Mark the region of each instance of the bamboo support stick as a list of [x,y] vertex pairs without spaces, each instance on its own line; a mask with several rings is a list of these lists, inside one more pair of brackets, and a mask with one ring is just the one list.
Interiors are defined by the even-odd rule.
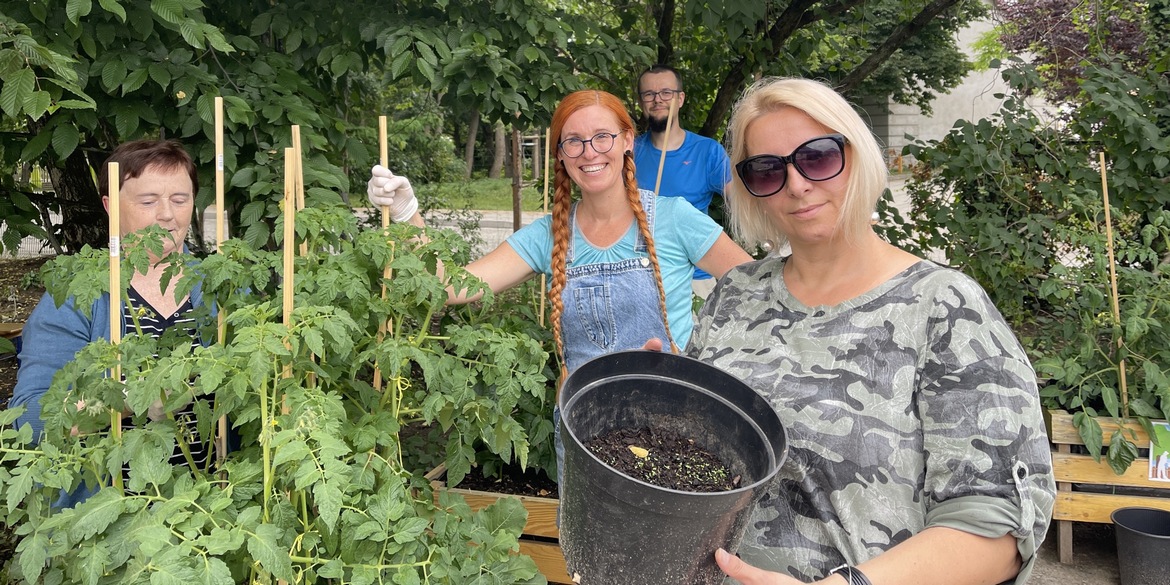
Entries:
[[[123,313],[121,307],[121,282],[120,259],[121,232],[120,223],[120,164],[112,161],[108,166],[109,220],[109,315],[110,343],[117,346],[121,341]],[[111,405],[111,432],[117,442],[121,443],[122,433],[122,410],[119,406]],[[119,471],[112,474],[114,485],[119,491],[123,490],[123,474]],[[111,379],[121,381],[120,359],[110,370]]]
[[[1121,320],[1119,304],[1119,296],[1116,273],[1113,237],[1111,222],[1111,210],[1108,189],[1105,152],[1101,151],[1099,155],[1100,170],[1102,185],[1107,243],[1107,252],[1110,277],[1112,307],[1115,326],[1119,331],[1121,327]],[[1119,355],[1118,367],[1120,387],[1121,412],[1123,417],[1128,417],[1128,392],[1125,360],[1120,354],[1123,347],[1123,339],[1120,335],[1116,338]]]
[[676,113],[676,103],[677,96],[672,96],[669,106],[667,123],[663,138],[663,142],[661,149],[660,159],[657,170],[657,176],[655,184],[654,192],[656,196],[660,194],[660,187],[663,174],[664,165],[668,150],[670,134]]
[[[292,328],[292,316],[294,296],[294,265],[296,245],[295,240],[295,219],[296,213],[295,190],[295,148],[285,148],[284,209],[282,251],[283,249],[282,316],[282,321],[286,328]],[[282,396],[282,414],[288,414],[289,410]],[[284,377],[291,377],[291,365],[284,368]]]
[[[224,175],[224,122],[223,99],[220,95],[214,98],[215,148],[215,185],[216,251],[219,252],[225,239],[225,226]],[[217,422],[216,435],[214,444],[217,462],[222,464],[226,459],[228,429],[226,416],[221,416]],[[226,314],[223,306],[218,306],[217,311],[217,343],[221,344],[225,343],[226,333]]]
[[[379,164],[384,167],[388,167],[388,136],[387,117],[382,115],[378,117],[379,129]],[[381,223],[383,230],[383,236],[386,237],[386,232],[390,223],[390,211],[388,206],[381,206]],[[373,377],[373,386],[376,391],[382,391],[382,377],[379,364],[375,362]],[[384,268],[381,290],[381,298],[385,300],[387,291],[386,283],[391,275],[391,268],[388,263]],[[390,325],[387,320],[379,324],[378,341],[381,342]]]
[[[551,128],[546,128],[544,144],[544,172],[543,195],[543,213],[548,214],[549,187],[550,143],[549,144]],[[540,305],[538,315],[538,322],[541,327],[545,327],[545,310],[547,283],[547,275],[542,273],[540,284]]]
[[[299,125],[292,125],[292,147],[294,151],[293,159],[294,171],[293,175],[296,207],[296,211],[304,210],[305,204],[303,162],[303,155],[300,129]],[[307,241],[303,241],[300,245],[299,249],[301,257],[307,255]]]

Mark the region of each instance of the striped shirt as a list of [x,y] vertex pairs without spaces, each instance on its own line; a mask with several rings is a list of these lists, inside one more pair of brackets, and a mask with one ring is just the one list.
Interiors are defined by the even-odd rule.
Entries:
[[[123,304],[122,315],[125,331],[139,331],[158,340],[168,329],[178,327],[189,335],[192,352],[202,344],[194,322],[194,308],[190,298],[185,299],[182,305],[171,315],[164,317],[139,294],[132,285],[127,292],[127,302]],[[210,441],[205,441],[198,431],[196,414],[192,402],[174,411],[175,421],[183,431],[185,440],[195,463],[202,469],[206,469],[211,450]],[[173,465],[186,465],[187,461],[177,443],[169,461]],[[130,418],[125,418],[123,425],[124,429],[133,427]],[[135,324],[134,313],[139,315]]]

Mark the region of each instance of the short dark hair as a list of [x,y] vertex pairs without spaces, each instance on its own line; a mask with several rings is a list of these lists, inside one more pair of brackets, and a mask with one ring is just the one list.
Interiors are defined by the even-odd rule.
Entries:
[[181,169],[190,176],[194,196],[198,192],[199,186],[196,167],[190,155],[178,141],[172,140],[141,139],[120,144],[101,165],[98,170],[99,192],[103,198],[109,196],[108,162],[118,162],[121,183],[140,176],[147,168],[152,166],[167,170]]
[[667,73],[671,73],[675,76],[678,87],[677,89],[681,91],[683,90],[682,79],[681,74],[674,68],[664,64],[655,64],[641,73],[638,77],[636,91],[641,92],[641,80],[646,74]]

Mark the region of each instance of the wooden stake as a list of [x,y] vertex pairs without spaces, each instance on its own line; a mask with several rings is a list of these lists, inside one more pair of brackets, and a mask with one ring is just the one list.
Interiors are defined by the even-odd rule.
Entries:
[[677,96],[672,96],[669,106],[667,125],[664,133],[659,164],[657,171],[657,176],[654,191],[656,196],[660,194],[660,186],[663,173],[664,165],[668,150],[670,134],[673,124],[676,112],[676,102]]
[[[123,315],[121,305],[120,242],[121,238],[120,219],[120,164],[112,161],[107,168],[108,177],[109,215],[109,311],[110,343],[117,346],[121,341]],[[111,433],[120,444],[122,436],[122,409],[111,405]],[[121,381],[120,359],[109,372],[112,380]],[[123,488],[123,474],[119,471],[113,474],[113,484],[120,492]]]
[[[548,214],[549,188],[549,174],[550,138],[551,128],[546,128],[544,144],[544,172],[543,195],[543,213]],[[545,310],[547,283],[547,275],[542,273],[540,284],[540,306],[538,316],[538,322],[541,327],[545,327]]]
[[[303,165],[303,153],[301,143],[300,125],[292,125],[292,147],[294,151],[293,159],[294,171],[293,175],[295,198],[295,207],[296,211],[304,210],[305,206]],[[307,255],[307,241],[303,241],[300,245],[299,249],[301,257]]]
[[[294,294],[294,289],[295,231],[296,202],[295,197],[295,148],[285,148],[284,214],[283,227],[283,259],[282,306],[283,310],[282,321],[286,328],[291,328]],[[291,365],[285,367],[283,374],[284,378],[292,377]],[[282,395],[282,414],[288,414],[289,409]]]
[[[1114,249],[1111,222],[1111,212],[1106,174],[1106,161],[1105,154],[1102,150],[1099,155],[1100,170],[1102,185],[1107,243],[1107,252],[1110,276],[1112,308],[1114,316],[1115,325],[1120,331],[1121,325],[1121,319],[1119,305],[1119,295],[1116,275]],[[1128,417],[1128,393],[1125,360],[1120,358],[1118,364],[1121,400],[1121,412],[1123,417]],[[1119,336],[1116,343],[1120,354],[1123,345],[1123,338]]]
[[[225,231],[226,221],[225,215],[224,186],[224,121],[223,100],[222,96],[216,96],[214,100],[215,118],[215,179],[216,245],[216,251],[219,252],[226,237]],[[217,422],[215,443],[216,459],[221,465],[226,459],[228,429],[226,416],[221,416]],[[217,311],[217,343],[224,344],[226,339],[226,314],[223,306],[218,306]]]
[[[385,168],[388,164],[388,138],[387,117],[382,115],[378,117],[379,127],[379,164]],[[389,206],[381,206],[381,223],[383,230],[383,236],[386,237],[386,232],[390,223],[390,213]],[[373,378],[373,386],[376,391],[382,391],[382,378],[379,364],[375,363]],[[385,300],[387,292],[386,281],[391,277],[391,268],[389,264],[384,267],[381,291],[381,298]],[[381,342],[390,326],[389,321],[383,321],[379,326],[378,341]]]

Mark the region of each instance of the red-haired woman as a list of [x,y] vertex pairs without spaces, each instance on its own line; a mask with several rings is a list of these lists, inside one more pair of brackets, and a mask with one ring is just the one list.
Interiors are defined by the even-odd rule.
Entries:
[[[553,212],[513,234],[506,242],[465,268],[497,292],[508,289],[539,273],[549,275],[553,333],[567,372],[603,353],[640,347],[651,338],[671,339],[679,347],[685,346],[693,328],[691,280],[696,266],[717,277],[751,258],[723,232],[719,225],[680,198],[660,198],[637,188],[632,151],[635,129],[624,105],[616,96],[602,91],[584,90],[567,95],[553,114],[549,139],[557,145]],[[367,187],[372,204],[390,207],[393,220],[424,224],[409,180],[377,165]],[[479,298],[450,292],[450,303],[465,303]]]
[[[554,111],[549,137],[557,146],[553,213],[517,231],[505,243],[465,268],[498,293],[541,273],[550,276],[551,324],[565,373],[604,353],[640,347],[657,336],[684,348],[693,328],[691,280],[696,266],[719,278],[734,266],[752,259],[711,219],[680,197],[662,197],[637,188],[633,155],[634,125],[622,101],[607,92],[587,90],[569,94]],[[424,225],[409,181],[377,165],[367,187],[372,204],[390,207],[392,219]],[[563,458],[559,418],[554,416],[558,469]],[[479,297],[458,294],[449,288],[449,303],[466,303]],[[574,199],[574,184],[580,196]]]

